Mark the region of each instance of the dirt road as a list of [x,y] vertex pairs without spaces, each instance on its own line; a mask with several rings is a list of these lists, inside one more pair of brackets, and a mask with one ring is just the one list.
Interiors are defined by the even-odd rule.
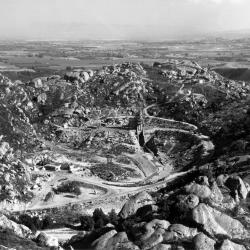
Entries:
[[[62,207],[68,204],[53,204],[53,202],[44,206],[39,206],[39,203],[51,189],[51,186],[57,184],[61,178],[66,178],[70,180],[76,180],[86,184],[93,185],[105,191],[105,193],[99,197],[88,199],[80,200],[72,204],[86,203],[90,201],[94,203],[99,200],[107,199],[121,196],[144,190],[154,190],[179,176],[186,174],[188,172],[176,173],[171,173],[171,165],[161,169],[154,161],[145,157],[138,143],[136,143],[137,153],[133,155],[133,159],[137,162],[139,168],[144,173],[145,177],[142,181],[135,183],[131,183],[134,185],[127,185],[123,183],[102,183],[100,181],[91,181],[78,175],[73,175],[58,173],[48,182],[44,184],[41,191],[27,208],[29,210],[33,210],[45,208]],[[207,136],[194,133],[198,128],[192,124],[177,121],[170,119],[160,118],[148,115],[148,109],[156,105],[157,104],[152,104],[144,109],[145,117],[162,121],[170,122],[177,125],[180,124],[184,127],[186,126],[188,130],[169,128],[163,128],[157,127],[146,132],[152,133],[158,130],[162,130],[171,132],[190,133],[198,138],[207,142],[206,145],[212,145],[212,143]],[[66,148],[59,144],[56,145],[53,143],[43,140],[44,143],[51,148],[54,152],[58,152],[62,154],[66,153],[67,154],[71,153],[81,156],[82,152],[83,151]],[[76,129],[80,130],[82,128],[65,128],[57,125],[61,130]],[[113,128],[106,127],[108,128],[99,128],[102,130],[108,130]],[[69,162],[75,163],[70,158]],[[135,140],[136,136],[133,137]],[[189,130],[192,129],[192,132]]]

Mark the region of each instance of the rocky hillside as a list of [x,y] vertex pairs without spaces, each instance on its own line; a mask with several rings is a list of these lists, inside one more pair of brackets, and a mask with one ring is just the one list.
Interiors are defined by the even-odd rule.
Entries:
[[0,74],[0,98],[1,102],[0,107],[1,112],[0,119],[0,134],[4,136],[5,140],[10,143],[13,148],[21,150],[24,149],[28,150],[29,147],[32,147],[32,142],[36,137],[36,131],[35,131],[31,121],[32,116],[35,112],[33,104],[22,83],[18,81],[14,83],[4,76]]
[[2,136],[0,142],[0,210],[11,210],[14,208],[24,204],[30,200],[32,196],[31,197],[30,188],[31,184],[30,171],[26,165],[16,158],[13,154],[13,150],[10,146],[8,142],[3,141]]
[[194,63],[182,63],[170,61],[165,64],[156,63],[153,67],[145,67],[148,76],[154,83],[154,93],[160,92],[157,105],[152,105],[148,112],[162,117],[173,118],[194,123],[207,135],[211,137],[215,145],[214,155],[204,162],[200,161],[186,169],[196,166],[192,171],[181,177],[176,178],[160,191],[150,193],[142,192],[131,198],[119,213],[119,223],[113,226],[107,225],[102,231],[89,233],[83,237],[74,238],[67,244],[79,249],[88,245],[92,249],[188,249],[193,250],[214,249],[218,250],[235,249],[250,249],[250,226],[249,221],[250,215],[248,194],[250,190],[249,185],[250,137],[249,124],[250,120],[249,85],[245,83],[228,80],[213,72],[202,68]]
[[[163,249],[176,249],[197,250],[210,249],[227,250],[250,249],[249,240],[250,238],[248,210],[245,203],[250,187],[242,179],[237,176],[221,175],[216,178],[204,176],[197,176],[198,173],[193,173],[189,177],[184,180],[179,180],[179,183],[175,182],[174,186],[164,189],[157,193],[149,194],[145,192],[140,193],[132,197],[123,207],[119,214],[120,218],[118,226],[107,225],[102,236],[95,238],[90,244],[93,249],[107,250],[130,249],[148,249],[152,250]],[[75,249],[85,249],[86,245],[86,238],[91,238],[91,235],[85,235],[83,239],[79,236],[68,242]],[[190,182],[193,177],[195,178]]]
[[[196,62],[170,60],[165,63],[156,63],[152,66],[135,63],[126,63],[106,67],[97,71],[74,70],[62,76],[52,76],[34,79],[26,83],[17,82],[13,83],[6,77],[0,75],[0,95],[1,101],[0,132],[3,136],[0,142],[0,196],[2,201],[17,204],[29,198],[29,173],[22,161],[25,154],[39,146],[43,140],[56,142],[57,128],[84,127],[94,127],[95,123],[106,124],[109,117],[135,116],[142,108],[152,122],[152,116],[193,123],[203,135],[210,137],[215,147],[212,154],[208,157],[189,162],[183,166],[182,161],[178,161],[178,171],[186,171],[178,178],[178,174],[159,191],[142,192],[132,197],[125,203],[114,224],[100,223],[98,229],[88,228],[88,232],[84,232],[63,245],[65,249],[104,249],[110,250],[127,249],[159,250],[172,249],[201,250],[205,249],[226,250],[250,249],[249,171],[250,153],[250,87],[248,83],[229,80],[206,68],[202,68]],[[58,242],[43,234],[38,237],[21,235],[19,226],[1,215],[0,220],[0,245],[20,249],[17,245],[26,244],[32,249],[40,249],[38,245],[45,247],[58,247]]]
[[26,144],[17,137],[34,139],[36,132],[49,134],[54,125],[72,126],[77,127],[97,121],[102,121],[109,117],[123,115],[134,115],[143,107],[156,103],[156,107],[148,110],[150,114],[156,114],[161,117],[167,117],[189,122],[198,125],[209,115],[233,108],[229,106],[240,102],[244,104],[250,90],[250,86],[246,83],[227,80],[213,71],[201,67],[196,63],[188,61],[177,61],[171,60],[162,64],[156,63],[152,66],[135,63],[126,63],[105,67],[101,70],[93,71],[76,70],[67,73],[62,77],[57,75],[38,78],[24,84],[17,80],[14,84],[7,78],[1,75],[1,110],[2,118],[0,118],[2,133],[11,135],[8,139],[10,143]]

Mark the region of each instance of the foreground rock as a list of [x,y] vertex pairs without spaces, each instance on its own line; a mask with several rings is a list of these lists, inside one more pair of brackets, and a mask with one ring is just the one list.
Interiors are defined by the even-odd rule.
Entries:
[[197,250],[213,250],[215,249],[214,246],[216,242],[215,241],[204,234],[203,233],[199,233],[201,234],[196,235],[193,240],[194,245],[194,249]]
[[124,232],[117,233],[116,230],[111,230],[99,238],[95,241],[92,244],[95,250],[117,250],[121,249],[128,250],[139,250],[139,247],[134,244],[130,241],[129,240],[126,233]]
[[237,176],[238,177],[228,177],[225,183],[225,187],[226,185],[231,191],[232,195],[234,198],[239,197],[241,199],[246,199],[248,194],[248,189],[246,185],[241,178]]
[[95,241],[94,241],[92,245],[94,246],[96,250],[103,249],[106,247],[108,240],[114,236],[117,232],[116,230],[112,230],[108,232],[103,235]]
[[13,250],[48,250],[47,246],[46,248],[37,246],[37,244],[33,241],[30,239],[22,238],[9,231],[0,232],[0,250],[8,250],[6,249]]
[[211,193],[211,191],[209,187],[205,185],[200,185],[196,183],[191,183],[191,184],[186,186],[185,189],[187,193],[190,193],[195,195],[201,199],[205,199],[210,197]]
[[0,231],[4,231],[9,230],[13,232],[16,235],[22,238],[29,238],[32,234],[31,230],[27,227],[23,225],[18,224],[10,220],[4,215],[0,215]]
[[150,249],[151,250],[169,250],[173,249],[172,246],[173,245],[165,244],[160,244]]
[[139,247],[134,244],[130,241],[129,240],[126,233],[125,232],[122,232],[118,233],[108,240],[107,244],[105,249],[109,250],[117,250],[121,249],[128,250],[139,250]]
[[203,203],[200,203],[193,211],[193,220],[197,223],[203,226],[204,230],[211,235],[215,236],[222,235],[234,239],[243,239],[248,238],[249,234],[243,225],[237,220],[223,213],[222,213],[215,209]]
[[220,250],[245,250],[247,249],[243,246],[232,242],[233,241],[228,240],[224,240],[223,244],[222,245],[219,249]]
[[119,214],[121,218],[125,219],[132,215],[134,215],[138,209],[146,205],[149,205],[154,203],[154,201],[150,194],[144,191],[137,194],[127,201],[124,205],[122,209]]
[[46,247],[55,247],[55,248],[59,247],[59,244],[57,239],[51,236],[50,236],[43,232],[42,232],[37,236],[36,240],[39,246]]
[[196,228],[190,228],[180,224],[174,224],[170,226],[168,230],[163,236],[163,242],[166,243],[176,242],[191,241],[197,234],[198,233]]

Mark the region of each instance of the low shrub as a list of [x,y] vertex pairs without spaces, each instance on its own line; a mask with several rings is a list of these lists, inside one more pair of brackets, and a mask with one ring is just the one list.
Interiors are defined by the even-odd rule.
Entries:
[[63,183],[58,187],[54,190],[57,193],[72,193],[78,196],[79,194],[80,196],[81,192],[79,185],[81,185],[77,182],[73,181],[71,182],[67,182]]

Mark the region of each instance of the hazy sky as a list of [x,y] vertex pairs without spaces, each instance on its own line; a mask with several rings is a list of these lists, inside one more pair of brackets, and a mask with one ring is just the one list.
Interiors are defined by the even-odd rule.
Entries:
[[250,0],[0,0],[0,39],[59,39],[126,39],[151,39],[158,40],[176,38],[182,38],[183,36],[190,35],[194,36],[219,31],[239,30],[246,29],[250,31]]

